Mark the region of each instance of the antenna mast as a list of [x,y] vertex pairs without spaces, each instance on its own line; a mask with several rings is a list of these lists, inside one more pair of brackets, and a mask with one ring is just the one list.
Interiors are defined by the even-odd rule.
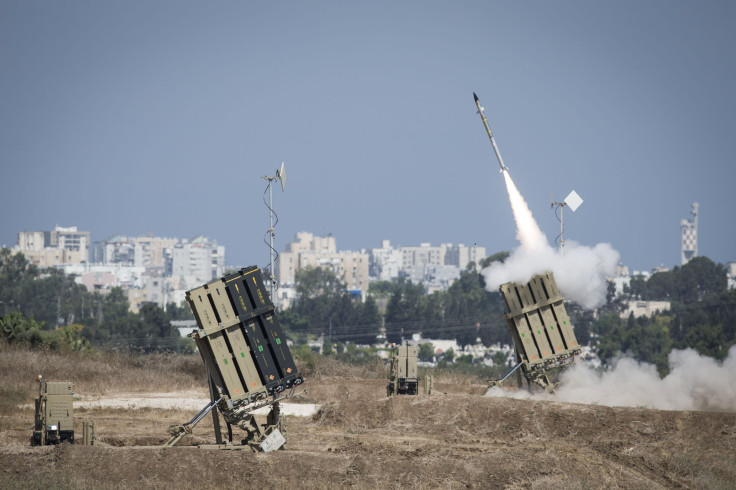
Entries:
[[554,202],[552,197],[551,200],[551,207],[557,205],[560,210],[560,215],[559,219],[560,223],[560,251],[564,253],[564,231],[563,214],[564,206],[569,206],[573,212],[583,203],[582,199],[573,189],[563,202]]
[[[272,177],[266,176],[261,177],[268,181],[267,188],[269,196],[269,202],[266,204],[269,210],[269,227],[266,234],[269,236],[269,241],[265,243],[269,246],[270,262],[268,276],[270,283],[271,300],[275,303],[276,277],[274,271],[274,254],[278,255],[274,247],[274,240],[275,234],[274,229],[275,225],[278,221],[278,217],[273,209],[272,196],[272,182],[276,180],[280,180],[283,193],[285,186],[286,176],[284,162],[282,162],[281,168],[276,170],[276,175]],[[275,216],[276,222],[273,221]],[[264,200],[265,203],[265,195]]]

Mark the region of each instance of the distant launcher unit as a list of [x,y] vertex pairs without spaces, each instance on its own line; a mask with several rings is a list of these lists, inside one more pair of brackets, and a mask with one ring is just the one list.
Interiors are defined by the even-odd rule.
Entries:
[[39,396],[35,402],[35,416],[34,431],[30,441],[32,446],[58,444],[63,442],[74,443],[73,404],[73,382],[59,382],[43,381],[40,375],[36,378],[39,383]]
[[387,386],[387,396],[390,396],[399,394],[416,395],[418,391],[417,363],[418,359],[418,347],[405,345],[398,348],[391,358],[389,377],[389,382]]
[[533,276],[527,284],[507,283],[499,286],[509,312],[504,316],[515,346],[516,364],[494,385],[506,380],[512,373],[521,371],[529,384],[536,383],[551,392],[557,385],[548,379],[551,372],[572,363],[575,355],[582,353],[563,303],[563,298],[558,289],[552,273]]
[[[172,438],[166,445],[173,445],[216,406],[225,419],[231,435],[230,425],[237,425],[248,432],[247,444],[255,450],[267,450],[260,445],[273,433],[271,440],[281,440],[278,401],[293,395],[293,389],[304,381],[296,366],[277,318],[274,306],[264,284],[262,273],[258,267],[252,266],[186,292],[186,298],[193,312],[199,328],[190,335],[195,341],[208,373],[212,401],[196,417],[186,424],[172,428]],[[252,412],[262,406],[272,406],[266,426],[256,422]],[[290,388],[292,393],[285,394]]]

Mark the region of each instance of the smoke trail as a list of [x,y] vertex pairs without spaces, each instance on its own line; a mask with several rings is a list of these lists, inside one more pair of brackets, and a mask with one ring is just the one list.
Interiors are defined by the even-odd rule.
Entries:
[[577,364],[562,373],[558,390],[552,395],[540,391],[530,392],[525,390],[507,391],[497,387],[489,389],[485,396],[546,400],[614,406],[645,407],[666,410],[694,410],[736,412],[736,383],[732,374],[736,371],[736,346],[732,346],[723,363],[699,354],[691,349],[672,351],[669,356],[670,373],[664,378],[659,378],[655,366],[628,358],[620,358],[609,371],[599,373],[583,363]]
[[531,212],[526,202],[521,195],[511,178],[507,170],[501,173],[504,175],[506,186],[517,227],[517,239],[520,241],[522,248],[531,251],[536,251],[541,249],[548,244],[545,236],[540,229]]
[[504,174],[510,202],[517,227],[517,238],[520,244],[503,263],[495,263],[483,271],[488,291],[497,291],[500,285],[509,282],[527,282],[533,275],[551,271],[563,295],[587,308],[592,308],[605,303],[607,288],[606,278],[613,275],[620,256],[609,244],[603,243],[590,248],[571,241],[567,241],[564,253],[550,246],[534,218],[527,204],[514,184],[507,170]]

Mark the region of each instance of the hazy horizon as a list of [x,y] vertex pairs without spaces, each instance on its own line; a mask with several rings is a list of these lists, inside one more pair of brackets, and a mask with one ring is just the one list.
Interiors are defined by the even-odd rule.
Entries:
[[448,243],[485,246],[488,254],[517,248],[516,228],[502,176],[472,99],[478,94],[506,166],[551,246],[560,230],[550,200],[560,201],[573,189],[585,200],[577,211],[564,210],[565,239],[590,247],[609,243],[631,271],[680,265],[680,219],[690,219],[690,204],[699,201],[699,255],[724,264],[736,260],[736,224],[730,214],[736,207],[736,171],[729,142],[736,126],[734,3],[665,1],[600,3],[565,1],[372,2],[254,3],[224,0],[213,3],[187,0],[84,2],[80,0],[19,2],[0,0],[0,177],[0,245],[15,246],[18,232],[77,226],[99,241],[116,234],[189,238],[204,234],[225,246],[228,265],[266,265],[269,251],[263,241],[268,228],[266,180],[285,161],[287,176],[285,193],[276,184],[272,197],[278,217],[275,246],[280,252],[299,230],[335,236],[340,250],[378,247],[384,238],[396,246]]

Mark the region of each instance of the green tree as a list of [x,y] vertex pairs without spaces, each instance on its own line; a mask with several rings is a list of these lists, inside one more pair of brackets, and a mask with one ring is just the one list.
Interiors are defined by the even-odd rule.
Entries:
[[717,264],[706,257],[696,257],[680,268],[676,267],[674,269],[676,294],[680,302],[685,303],[690,303],[696,301],[700,301],[706,296],[712,294],[717,294],[726,289],[727,285],[727,276],[725,267],[721,264]]
[[0,333],[7,343],[27,343],[34,332],[40,332],[43,328],[43,323],[37,323],[34,319],[29,319],[17,312],[13,312],[0,318]]
[[472,359],[473,361],[472,355],[468,354],[464,354],[459,356],[456,358],[456,363],[459,364],[469,365],[472,364]]
[[19,311],[23,302],[22,289],[22,285],[25,281],[34,279],[38,274],[38,268],[30,264],[22,253],[13,254],[11,250],[7,248],[0,248],[0,314],[6,315],[10,312]]
[[690,347],[696,349],[699,353],[719,359],[724,359],[730,348],[736,341],[736,290],[732,289],[707,296],[700,302],[685,304],[674,304],[672,310],[674,318],[671,332],[675,348],[682,349]]
[[418,350],[418,356],[419,360],[426,362],[432,362],[434,359],[434,348],[433,344],[429,342],[421,343]]
[[593,311],[586,309],[575,303],[568,303],[566,306],[566,310],[571,320],[571,322],[574,328],[574,333],[577,340],[578,344],[584,346],[589,345],[591,338],[592,329],[595,322]]
[[322,355],[327,356],[334,355],[335,353],[333,346],[333,344],[329,338],[325,337],[323,341]]
[[508,364],[508,360],[507,356],[505,352],[498,350],[500,351],[496,351],[493,355],[492,358],[494,365],[499,366],[505,366]]
[[370,345],[375,343],[381,327],[381,318],[375,300],[372,296],[368,296],[364,302],[354,301],[352,305],[353,309],[352,322],[346,327],[345,340],[352,342],[359,345]]
[[625,332],[621,318],[615,313],[603,313],[593,325],[593,331],[598,337],[598,355],[602,362],[606,363],[622,351],[624,332]]
[[654,301],[659,300],[669,300],[674,292],[675,290],[675,275],[671,271],[655,272],[646,282],[646,300],[650,300]]
[[191,308],[188,303],[184,300],[179,304],[172,302],[167,303],[166,307],[166,311],[169,316],[172,320],[193,320],[194,316]]
[[455,357],[455,353],[453,348],[450,348],[444,353],[444,357],[446,361],[451,363],[454,359]]
[[392,294],[395,289],[395,282],[391,281],[374,281],[369,283],[368,292],[369,296],[376,298],[388,298]]
[[6,343],[26,345],[31,348],[54,350],[67,349],[80,352],[91,350],[89,342],[79,335],[84,326],[77,324],[63,327],[53,331],[44,329],[44,325],[26,317],[17,312],[13,312],[0,318],[0,336]]
[[138,316],[139,328],[143,336],[149,338],[164,338],[175,337],[179,335],[178,330],[170,325],[171,320],[168,314],[155,304],[150,303],[146,303],[141,306]]
[[410,337],[412,333],[416,333],[422,330],[423,318],[422,311],[425,292],[424,286],[420,284],[415,284],[408,280],[402,277],[395,283],[395,288],[390,297],[387,306],[385,318],[385,324],[387,341],[391,343],[401,343],[402,338]]
[[646,278],[642,275],[636,275],[631,278],[628,285],[624,285],[624,293],[628,296],[630,300],[647,300],[646,283]]
[[345,290],[345,284],[338,278],[336,274],[326,268],[309,266],[299,270],[295,276],[297,297],[300,301],[324,296],[329,297],[340,296]]
[[92,349],[91,345],[88,339],[84,338],[81,333],[84,328],[84,326],[80,324],[71,324],[57,329],[57,333],[64,344],[74,351],[79,352],[91,351]]
[[304,339],[309,335],[315,336],[324,335],[336,341],[363,344],[372,344],[377,337],[381,324],[381,319],[375,300],[369,296],[364,303],[359,296],[355,296],[346,291],[344,283],[330,270],[311,267],[297,272],[296,277],[297,299],[290,308],[281,312],[280,318],[285,330]]
[[74,276],[65,274],[60,270],[51,268],[44,270],[42,274],[31,280],[22,281],[21,289],[23,297],[22,304],[22,310],[24,314],[44,322],[51,327],[70,324],[76,321],[83,321],[84,314],[82,304],[88,295],[84,286],[75,283]]
[[444,316],[445,330],[439,338],[456,339],[459,345],[474,344],[479,337],[486,346],[497,342],[502,343],[508,343],[509,339],[505,323],[501,318],[505,308],[500,292],[487,292],[485,280],[479,272],[467,268],[444,294],[443,299],[437,302],[444,305]]

